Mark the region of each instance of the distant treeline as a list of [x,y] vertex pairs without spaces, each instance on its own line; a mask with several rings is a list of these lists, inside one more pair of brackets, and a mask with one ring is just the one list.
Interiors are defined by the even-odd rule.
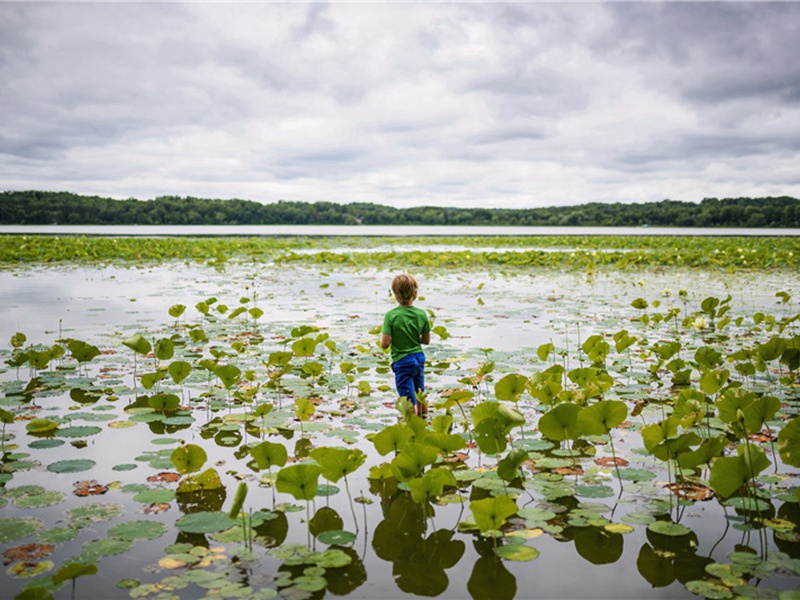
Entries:
[[640,204],[592,203],[574,206],[521,209],[455,208],[449,207],[420,207],[401,209],[370,203],[339,204],[330,202],[313,203],[284,201],[269,204],[237,199],[224,200],[169,196],[148,200],[120,200],[61,192],[25,191],[0,192],[0,224],[139,225],[269,225],[274,224],[323,225],[468,225],[549,226],[643,226],[718,227],[800,227],[800,200],[788,197],[705,199],[699,203],[670,200]]

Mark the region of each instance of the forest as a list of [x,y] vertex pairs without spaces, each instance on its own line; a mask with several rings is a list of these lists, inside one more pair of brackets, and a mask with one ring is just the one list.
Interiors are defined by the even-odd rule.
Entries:
[[61,192],[39,191],[0,191],[0,224],[13,225],[357,225],[440,225],[547,226],[639,226],[789,228],[800,227],[800,200],[788,196],[756,198],[706,198],[698,203],[668,199],[646,203],[589,203],[580,205],[519,209],[464,208],[423,206],[402,209],[371,203],[349,203],[285,201],[266,203],[240,199],[211,199],[191,197],[163,196],[148,200],[130,199],[123,200]]

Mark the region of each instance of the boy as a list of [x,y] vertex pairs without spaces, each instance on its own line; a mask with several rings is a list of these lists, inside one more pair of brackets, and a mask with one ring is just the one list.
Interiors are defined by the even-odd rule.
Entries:
[[424,370],[425,356],[420,346],[430,344],[430,325],[426,312],[412,305],[417,296],[418,282],[412,275],[402,274],[395,277],[392,283],[392,290],[399,305],[386,313],[383,323],[380,345],[384,349],[391,347],[391,367],[395,375],[395,381],[398,395],[405,397],[413,402],[415,413],[421,417],[428,411],[417,399],[415,392],[424,390]]

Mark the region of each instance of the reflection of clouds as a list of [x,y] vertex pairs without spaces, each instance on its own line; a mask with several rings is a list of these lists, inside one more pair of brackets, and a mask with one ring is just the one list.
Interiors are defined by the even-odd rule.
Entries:
[[[323,268],[228,264],[222,272],[200,265],[174,263],[143,268],[89,267],[21,268],[0,272],[0,300],[5,308],[0,315],[0,341],[7,341],[16,330],[25,333],[31,342],[52,343],[61,322],[66,335],[95,342],[119,332],[167,327],[175,322],[167,313],[170,306],[180,303],[188,307],[180,322],[202,323],[195,303],[213,297],[233,311],[242,297],[256,298],[256,305],[266,313],[259,321],[261,328],[283,336],[293,327],[304,324],[316,324],[340,343],[363,343],[370,329],[380,324],[384,313],[393,306],[387,290],[394,270],[331,270],[327,277],[320,274]],[[638,273],[635,281],[625,273],[597,274],[590,278],[580,274],[550,272],[496,273],[478,265],[470,274],[441,272],[434,276],[420,271],[420,307],[434,311],[436,324],[445,326],[452,337],[443,344],[435,335],[429,353],[449,348],[458,352],[479,348],[509,351],[537,347],[552,340],[559,347],[576,344],[579,324],[581,338],[606,330],[608,319],[630,318],[630,300],[641,296],[684,308],[677,299],[661,298],[664,289],[688,288],[688,310],[693,310],[706,295],[726,296],[729,290],[737,290],[734,306],[752,307],[782,315],[775,292],[800,283],[769,273],[738,275],[684,272],[677,280],[673,273]],[[212,306],[212,314],[221,319],[227,319]]]

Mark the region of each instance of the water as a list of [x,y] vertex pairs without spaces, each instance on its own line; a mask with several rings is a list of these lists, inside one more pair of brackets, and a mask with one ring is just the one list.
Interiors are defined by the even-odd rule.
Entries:
[[121,225],[117,226],[75,225],[0,225],[0,234],[12,235],[76,235],[99,236],[326,236],[403,237],[428,236],[578,236],[698,236],[795,237],[800,236],[800,229],[721,228],[641,227],[532,227],[498,226],[347,226],[304,225],[218,226],[205,225],[181,226]]
[[[34,398],[40,409],[19,408],[11,396],[0,397],[0,405],[37,417],[69,419],[82,413],[111,413],[118,422],[131,420],[124,406],[149,390],[133,389],[132,352],[122,345],[123,339],[140,332],[150,339],[186,334],[190,325],[207,329],[213,347],[229,352],[229,360],[257,370],[260,382],[266,379],[262,362],[270,352],[286,348],[290,329],[307,323],[321,328],[343,353],[334,360],[329,386],[315,387],[323,400],[305,434],[318,446],[357,447],[369,455],[365,464],[350,477],[350,489],[373,503],[355,505],[358,537],[351,549],[356,565],[328,592],[317,592],[311,597],[394,598],[421,596],[448,598],[692,598],[682,583],[705,577],[705,562],[727,563],[733,551],[783,552],[800,559],[799,543],[782,539],[766,527],[750,532],[735,529],[744,522],[731,508],[727,517],[715,500],[686,507],[682,522],[694,532],[677,540],[653,534],[642,524],[626,534],[610,533],[600,526],[567,526],[560,536],[544,533],[522,543],[541,552],[534,562],[495,560],[491,541],[457,531],[457,524],[470,516],[469,502],[483,495],[474,489],[464,495],[463,504],[432,505],[427,515],[403,493],[384,496],[372,491],[367,469],[391,458],[377,455],[364,426],[396,423],[392,392],[377,389],[390,381],[385,358],[370,349],[378,336],[370,333],[390,306],[387,275],[375,269],[331,269],[326,277],[313,268],[236,264],[220,269],[172,263],[143,268],[101,267],[14,267],[0,272],[0,343],[7,351],[10,335],[22,330],[32,344],[52,345],[58,337],[76,337],[109,352],[94,360],[88,374],[92,387],[111,388],[120,399],[77,406],[67,389],[87,382],[74,372],[66,371],[67,387]],[[757,309],[780,318],[791,314],[794,307],[780,304],[775,291],[800,291],[800,274],[784,272],[733,274],[668,270],[632,274],[609,271],[592,276],[533,270],[502,275],[489,271],[450,271],[422,276],[419,305],[430,310],[451,335],[430,345],[428,382],[434,399],[489,358],[496,362],[495,381],[508,371],[529,374],[545,368],[536,355],[538,345],[551,341],[565,353],[569,368],[579,367],[575,347],[594,332],[613,333],[623,328],[654,343],[669,336],[671,325],[647,328],[632,319],[631,299],[641,297],[692,311],[706,295],[733,296],[731,316],[750,315]],[[193,425],[167,425],[139,422],[126,429],[112,429],[104,422],[85,422],[76,416],[71,425],[98,425],[103,431],[85,438],[86,446],[37,449],[22,420],[12,424],[17,453],[29,454],[41,466],[15,471],[3,489],[37,484],[66,493],[68,498],[56,506],[23,510],[10,503],[0,506],[0,517],[33,516],[44,521],[43,529],[66,525],[68,508],[103,502],[120,504],[122,517],[83,528],[74,540],[60,543],[51,558],[58,568],[95,540],[107,538],[110,527],[131,520],[158,521],[169,529],[157,539],[136,541],[129,552],[98,558],[99,575],[78,578],[75,597],[128,598],[128,591],[117,587],[118,580],[135,577],[145,585],[180,580],[204,569],[158,567],[168,545],[188,538],[173,525],[192,508],[173,500],[165,513],[148,516],[124,485],[146,484],[146,477],[171,468],[140,461],[138,455],[178,445],[161,443],[167,438],[203,445],[228,490],[219,508],[229,510],[238,475],[244,475],[250,490],[245,506],[255,510],[271,508],[271,488],[262,487],[238,449],[254,439],[245,433],[240,443],[227,447],[208,433],[211,424],[244,411],[239,407],[208,411],[198,393],[207,389],[205,373],[195,373],[188,384]],[[618,525],[625,515],[652,508],[652,498],[666,496],[658,483],[668,476],[654,459],[633,452],[642,445],[635,428],[616,431],[617,449],[637,468],[653,471],[657,479],[626,483],[624,496],[616,502],[617,485],[612,472],[595,466],[591,457],[582,460],[588,476],[597,477],[612,492],[599,498],[577,496],[546,503],[531,474],[517,501],[519,507],[550,506],[567,512],[593,509]],[[272,589],[277,574],[295,569],[257,545],[257,561],[222,560],[206,569],[235,582]],[[299,512],[287,512],[283,545],[307,543],[306,505],[280,493],[277,501],[299,505]],[[263,391],[258,398],[275,402],[275,418],[294,432],[290,441],[271,434],[269,441],[284,443],[292,455],[301,428],[291,415],[291,401]],[[370,397],[348,393],[335,365],[346,359],[366,368],[358,377],[372,384]],[[345,530],[356,531],[342,480],[340,494],[316,498],[314,511],[330,505],[340,516]],[[88,472],[55,475],[44,467],[65,457],[90,458],[98,464]],[[119,484],[100,497],[85,499],[72,494],[75,482],[86,479]],[[227,316],[246,298],[266,312],[257,326]],[[210,320],[199,314],[194,304],[213,296],[230,309]],[[264,338],[259,347],[238,355],[231,345],[255,327]],[[772,501],[780,518],[800,526],[797,503]],[[761,587],[795,589],[800,581],[795,573],[765,579]],[[28,582],[0,573],[0,597],[9,598]],[[169,592],[183,598],[205,598],[207,590],[192,583]],[[532,426],[542,410],[526,399],[520,406],[531,424],[527,437],[539,438]],[[467,463],[472,468],[497,462],[472,450]],[[201,538],[213,548],[225,548],[224,557],[242,545]],[[0,375],[6,392],[13,388],[17,373],[12,368]],[[186,304],[186,314],[177,320],[167,314],[170,305]],[[340,414],[340,403],[351,399],[358,405],[354,413]],[[139,358],[139,371],[153,371],[153,358]],[[0,550],[37,540],[34,535],[0,546]],[[60,600],[71,597],[69,582],[55,594]],[[656,403],[644,413],[649,420],[659,419]],[[354,444],[347,444],[333,434],[353,433]],[[452,365],[438,374],[432,366],[445,360]],[[131,471],[113,470],[126,462],[138,465]],[[307,394],[306,384],[298,380],[296,395]],[[649,396],[660,392],[641,386],[635,390]],[[24,385],[30,375],[26,365],[19,376]],[[676,295],[679,287],[689,290],[685,301]],[[691,334],[694,346],[704,342],[697,334]],[[648,363],[636,362],[635,370],[645,370]],[[783,485],[800,483],[794,474]],[[608,447],[599,446],[598,455],[608,455]],[[630,375],[616,374],[622,384]]]

